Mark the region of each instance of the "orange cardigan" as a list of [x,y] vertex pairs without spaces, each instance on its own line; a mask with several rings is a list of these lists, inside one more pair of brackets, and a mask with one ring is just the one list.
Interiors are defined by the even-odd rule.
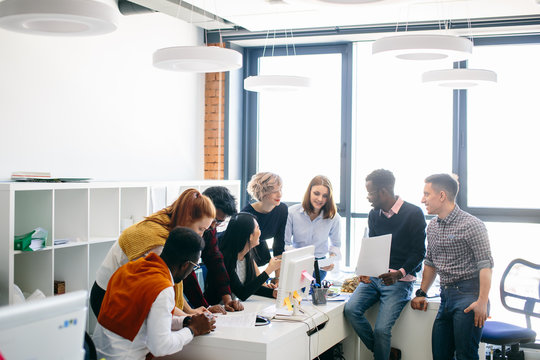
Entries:
[[148,314],[154,301],[161,291],[173,285],[169,268],[161,258],[153,252],[145,257],[128,263],[119,268],[113,275],[109,281],[98,319],[99,323],[107,329],[131,341],[135,338]]

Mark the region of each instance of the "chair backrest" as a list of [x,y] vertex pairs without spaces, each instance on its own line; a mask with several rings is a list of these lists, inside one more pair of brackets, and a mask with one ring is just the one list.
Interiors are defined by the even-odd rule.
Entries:
[[540,264],[536,264],[522,259],[515,259],[509,263],[501,279],[500,286],[500,291],[501,301],[503,305],[507,310],[525,315],[528,329],[531,329],[531,322],[530,317],[532,316],[540,318]]

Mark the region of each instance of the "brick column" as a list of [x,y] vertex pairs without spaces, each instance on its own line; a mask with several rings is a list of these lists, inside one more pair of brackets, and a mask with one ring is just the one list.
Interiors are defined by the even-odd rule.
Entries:
[[[205,119],[204,142],[204,179],[224,179],[224,146],[225,140],[224,136],[225,118],[224,114],[225,108],[224,104],[225,90],[225,73],[207,73],[205,80]],[[214,45],[224,46],[224,44],[209,44]]]

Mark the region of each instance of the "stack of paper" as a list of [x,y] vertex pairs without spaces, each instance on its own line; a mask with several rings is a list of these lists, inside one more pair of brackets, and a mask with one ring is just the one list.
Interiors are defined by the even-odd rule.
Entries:
[[50,179],[52,175],[48,172],[34,172],[18,171],[12,173],[11,178],[13,180],[25,181],[36,180],[43,180]]

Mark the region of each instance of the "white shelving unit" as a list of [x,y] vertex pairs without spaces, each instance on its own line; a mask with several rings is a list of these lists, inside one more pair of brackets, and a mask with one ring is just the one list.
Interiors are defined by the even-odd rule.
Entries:
[[[207,187],[218,185],[227,187],[240,202],[240,182],[235,180],[201,180],[191,181],[138,183],[114,182],[65,183],[38,183],[12,182],[0,183],[0,305],[13,304],[13,285],[16,284],[23,292],[30,294],[39,288],[46,296],[53,296],[54,280],[65,280],[66,292],[70,292],[83,289],[90,290],[95,280],[95,273],[112,245],[117,240],[121,231],[122,219],[137,222],[157,209],[157,205],[170,205],[185,189],[194,188],[204,191]],[[27,233],[38,227],[44,228],[49,232],[45,248],[36,252],[14,251],[14,236]],[[54,245],[54,240],[69,239],[68,244]],[[95,319],[90,310],[89,324],[92,330]]]

